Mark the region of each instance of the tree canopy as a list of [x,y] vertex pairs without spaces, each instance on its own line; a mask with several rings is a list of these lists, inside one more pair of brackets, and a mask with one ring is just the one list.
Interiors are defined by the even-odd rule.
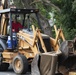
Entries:
[[52,30],[48,21],[51,17],[50,13],[49,15],[50,12],[54,14],[53,19],[55,19],[54,24],[58,25],[56,26],[58,27],[62,27],[63,31],[65,35],[66,39],[73,39],[75,37],[76,33],[76,0],[13,0],[15,5],[19,8],[38,8],[40,11],[39,16],[40,14],[40,21],[41,19],[43,29],[45,33],[50,35],[50,34]]
[[76,9],[76,0],[52,0],[52,4],[53,3],[60,8],[60,13],[56,11],[57,12],[53,11],[55,12],[55,17],[57,21],[55,22],[56,24],[57,25],[62,27],[65,35],[66,39],[73,39],[75,37],[76,31],[76,20],[75,19],[76,15],[76,11],[75,13]]

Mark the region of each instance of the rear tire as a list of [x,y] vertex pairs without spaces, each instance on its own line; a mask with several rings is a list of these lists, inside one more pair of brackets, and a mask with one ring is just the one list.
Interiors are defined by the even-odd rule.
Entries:
[[0,63],[0,71],[7,71],[9,66],[9,63]]
[[2,62],[3,58],[2,56],[2,52],[0,52],[0,71],[4,71],[8,70],[9,64],[10,63],[4,63]]
[[27,72],[28,70],[28,63],[27,58],[23,55],[17,55],[13,60],[12,64],[14,72],[18,74],[23,74]]

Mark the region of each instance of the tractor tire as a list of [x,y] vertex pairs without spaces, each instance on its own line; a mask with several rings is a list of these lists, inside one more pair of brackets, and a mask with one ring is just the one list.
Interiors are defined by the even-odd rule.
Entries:
[[7,71],[9,66],[9,63],[0,63],[0,71]]
[[2,51],[6,50],[7,46],[6,47],[6,42],[7,41],[0,39],[0,52],[4,52]]
[[3,57],[2,56],[2,52],[0,52],[0,71],[4,71],[8,70],[9,64],[10,63],[2,63]]
[[[9,66],[9,63],[2,63],[3,57],[2,56],[2,52],[3,52],[5,48],[5,44],[2,43],[4,42],[0,42],[0,71],[7,71]],[[0,39],[0,41],[1,41],[1,40]]]
[[2,52],[0,52],[0,66],[2,63]]
[[3,52],[4,50],[0,42],[0,52]]
[[0,45],[0,52],[4,52],[2,51],[4,50],[1,44]]
[[25,74],[28,70],[28,63],[27,58],[23,55],[17,55],[13,60],[12,65],[14,72],[18,74]]

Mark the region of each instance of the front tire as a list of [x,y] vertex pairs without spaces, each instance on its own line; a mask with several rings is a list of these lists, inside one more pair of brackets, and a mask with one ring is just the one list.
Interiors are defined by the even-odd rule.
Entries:
[[22,55],[17,55],[13,60],[12,64],[14,72],[18,74],[23,74],[27,72],[28,70],[28,62],[26,57]]

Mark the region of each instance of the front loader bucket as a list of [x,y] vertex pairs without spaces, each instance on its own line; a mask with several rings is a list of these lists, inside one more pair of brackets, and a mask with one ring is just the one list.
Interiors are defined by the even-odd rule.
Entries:
[[71,68],[75,65],[73,64],[76,64],[76,53],[74,49],[74,45],[73,40],[68,40],[63,42],[62,43],[60,49],[62,53],[59,57],[59,65],[63,65],[67,67],[67,68]]
[[57,60],[57,54],[50,52],[52,53],[43,53],[39,55],[36,55],[36,56],[33,61],[31,65],[31,67],[32,75],[55,75],[56,68]]

